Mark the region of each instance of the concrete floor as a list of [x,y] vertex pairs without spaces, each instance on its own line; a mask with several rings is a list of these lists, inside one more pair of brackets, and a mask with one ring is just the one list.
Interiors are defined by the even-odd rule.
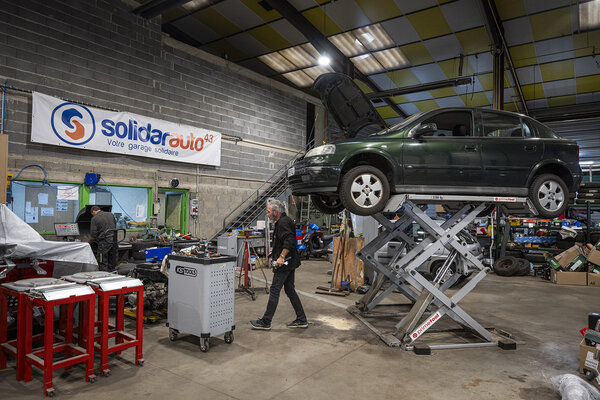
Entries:
[[[223,399],[329,399],[336,397],[347,399],[559,399],[548,379],[562,373],[577,373],[580,336],[578,330],[587,325],[587,313],[595,310],[600,289],[592,287],[559,286],[537,277],[501,277],[489,274],[460,304],[484,326],[502,328],[527,342],[513,351],[504,351],[494,347],[488,348],[434,351],[431,356],[422,356],[387,346],[367,328],[343,309],[361,297],[357,293],[347,297],[317,296],[313,294],[317,285],[327,284],[330,265],[324,261],[307,261],[297,272],[297,288],[305,293],[301,298],[311,324],[307,330],[285,328],[285,323],[295,318],[289,300],[283,295],[270,332],[251,330],[248,321],[260,317],[266,305],[267,295],[261,290],[255,302],[246,294],[236,294],[235,318],[236,322],[235,340],[230,346],[220,337],[212,338],[209,353],[200,352],[197,339],[183,334],[177,342],[170,342],[164,322],[146,326],[144,330],[144,367],[133,365],[133,349],[109,359],[112,373],[108,378],[100,377],[92,384],[84,382],[84,368],[76,367],[69,371],[58,370],[54,379],[55,394],[62,399],[174,399],[185,398],[218,400]],[[8,369],[0,371],[0,399],[40,399],[42,392],[42,374],[34,369],[33,380],[28,383],[16,382],[14,361],[10,360]],[[395,294],[388,300],[401,303],[403,297]],[[383,326],[392,322],[376,321]]]

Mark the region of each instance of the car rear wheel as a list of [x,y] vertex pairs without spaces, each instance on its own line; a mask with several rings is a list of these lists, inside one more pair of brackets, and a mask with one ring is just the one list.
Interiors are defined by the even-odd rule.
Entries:
[[318,195],[311,195],[311,200],[314,207],[321,212],[327,214],[336,214],[340,212],[345,208],[340,199],[336,198],[326,197]]
[[559,216],[565,212],[567,208],[569,195],[567,187],[563,180],[557,176],[552,174],[543,174],[534,179],[530,187],[529,193],[529,197],[541,217],[546,218],[554,218]]
[[342,179],[340,190],[340,197],[345,207],[352,213],[363,216],[375,214],[383,210],[389,199],[390,190],[388,181],[383,173],[378,169],[369,165],[362,165],[353,168],[346,173]]

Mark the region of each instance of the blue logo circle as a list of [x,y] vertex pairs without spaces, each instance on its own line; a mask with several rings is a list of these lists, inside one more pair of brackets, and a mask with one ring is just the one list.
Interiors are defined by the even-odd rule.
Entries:
[[60,140],[68,144],[79,146],[86,144],[92,139],[95,133],[95,120],[93,115],[87,107],[70,102],[65,102],[56,107],[52,112],[51,117],[51,123],[53,131]]

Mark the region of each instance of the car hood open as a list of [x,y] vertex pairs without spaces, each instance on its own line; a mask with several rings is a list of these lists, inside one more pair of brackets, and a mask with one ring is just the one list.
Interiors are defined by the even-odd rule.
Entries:
[[315,81],[314,88],[320,95],[322,103],[332,115],[339,126],[345,133],[347,138],[352,138],[357,136],[361,131],[366,130],[371,133],[387,128],[387,124],[375,109],[372,104],[349,76],[339,73],[326,73],[319,76]]

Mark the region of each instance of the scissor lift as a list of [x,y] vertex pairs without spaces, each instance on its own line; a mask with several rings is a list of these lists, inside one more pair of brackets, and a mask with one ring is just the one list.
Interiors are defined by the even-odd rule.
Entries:
[[[536,213],[526,197],[436,195],[423,195],[404,194],[392,196],[383,212],[395,212],[400,218],[392,222],[381,213],[372,216],[384,227],[382,232],[357,253],[358,257],[377,271],[377,277],[364,297],[348,310],[372,330],[389,346],[411,350],[418,354],[430,354],[431,349],[445,349],[498,346],[503,349],[514,349],[519,342],[510,334],[500,330],[485,328],[459,306],[459,302],[486,276],[490,269],[468,251],[467,247],[458,239],[457,234],[468,225],[489,206],[494,204],[505,209],[519,209],[528,213]],[[446,315],[479,338],[477,342],[448,343],[420,346],[414,343],[441,318]],[[402,293],[413,303],[409,311],[402,313],[380,313],[373,310],[394,291]],[[426,260],[444,247],[449,250],[450,254],[431,282],[417,270]],[[448,277],[450,266],[460,258],[475,268],[468,282],[452,295],[445,292],[461,277],[457,272]],[[440,225],[426,214],[419,206],[425,204],[443,204],[454,211],[453,216]],[[401,249],[386,266],[375,259],[375,253],[391,240],[400,241],[406,252]],[[396,331],[391,333],[382,332],[368,321],[368,317],[401,317],[400,321],[395,325]],[[404,232],[415,220],[429,235],[418,244]]]

